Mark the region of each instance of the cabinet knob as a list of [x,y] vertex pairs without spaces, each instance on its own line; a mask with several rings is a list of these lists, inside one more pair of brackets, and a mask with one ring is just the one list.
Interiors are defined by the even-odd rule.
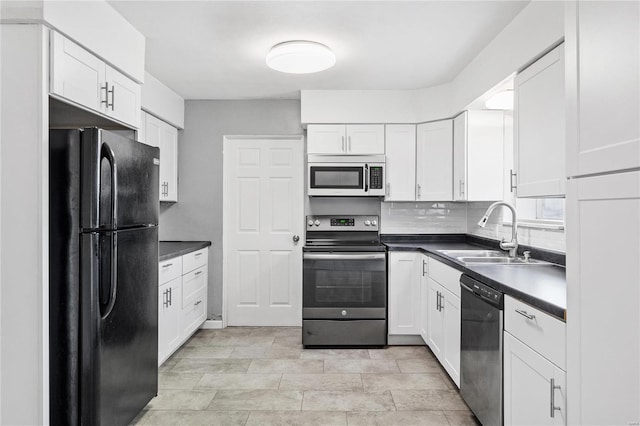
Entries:
[[294,243],[298,243],[300,239],[299,235],[293,235],[292,239]]

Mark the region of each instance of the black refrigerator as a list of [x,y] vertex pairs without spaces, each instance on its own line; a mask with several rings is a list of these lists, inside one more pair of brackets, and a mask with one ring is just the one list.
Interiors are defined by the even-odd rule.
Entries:
[[95,128],[70,130],[49,130],[49,227],[50,410],[50,417],[52,425],[127,425],[157,393],[158,373],[158,250],[159,184],[159,150],[111,132]]

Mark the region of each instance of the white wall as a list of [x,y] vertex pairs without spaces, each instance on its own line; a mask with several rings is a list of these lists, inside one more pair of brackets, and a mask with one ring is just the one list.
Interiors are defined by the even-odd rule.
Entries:
[[0,159],[0,252],[0,359],[0,424],[40,424],[48,422],[48,349],[48,104],[47,100],[48,32],[43,25],[4,25],[0,26],[2,72],[0,76],[1,94],[0,114],[2,125],[0,132],[2,155]]

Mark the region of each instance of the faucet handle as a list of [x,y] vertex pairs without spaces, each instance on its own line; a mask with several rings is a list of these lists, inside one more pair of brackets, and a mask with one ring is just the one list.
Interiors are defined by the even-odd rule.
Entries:
[[527,262],[528,262],[531,256],[531,255],[530,251],[524,251],[523,253],[524,261]]

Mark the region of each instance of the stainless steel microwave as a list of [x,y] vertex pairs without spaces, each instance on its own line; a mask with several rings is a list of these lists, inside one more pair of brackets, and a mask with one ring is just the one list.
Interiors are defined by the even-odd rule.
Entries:
[[385,155],[355,156],[340,156],[308,155],[308,196],[384,196],[385,168]]

